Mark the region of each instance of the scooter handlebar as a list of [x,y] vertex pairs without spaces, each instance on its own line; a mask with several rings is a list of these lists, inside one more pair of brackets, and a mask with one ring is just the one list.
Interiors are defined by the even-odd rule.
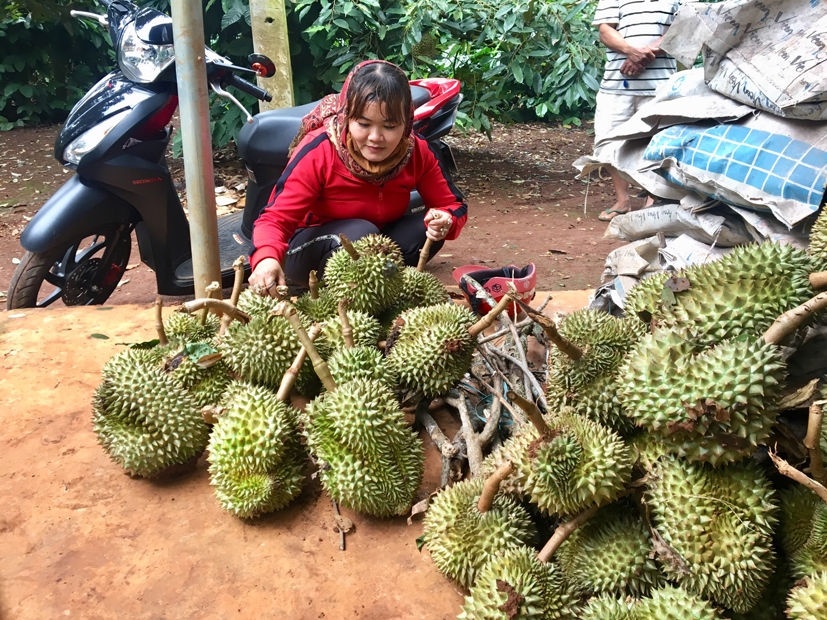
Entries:
[[272,97],[268,92],[241,78],[234,74],[231,74],[227,81],[227,85],[234,87],[261,100],[268,102],[272,101]]

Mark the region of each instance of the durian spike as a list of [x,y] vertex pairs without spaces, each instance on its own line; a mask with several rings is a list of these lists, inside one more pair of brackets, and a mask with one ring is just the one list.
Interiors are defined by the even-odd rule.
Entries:
[[354,247],[352,243],[346,235],[342,233],[339,235],[341,244],[345,250],[351,257],[354,261],[359,260],[360,256],[358,252]]
[[333,391],[337,387],[326,363],[319,354],[314,343],[308,336],[308,334],[303,326],[295,308],[287,302],[281,301],[270,314],[276,316],[282,316],[287,319],[311,359],[314,370],[321,380],[327,391]]
[[560,335],[552,319],[533,309],[515,296],[511,298],[537,323],[541,326],[547,338],[556,345],[559,350],[575,362],[583,357],[583,351],[578,347]]
[[[219,283],[214,281],[205,288],[205,292],[208,298],[219,299],[221,298],[221,293],[220,295],[221,288]],[[205,308],[201,311],[200,318],[200,323],[202,326],[206,324],[207,317],[209,313],[209,309]],[[219,294],[216,297],[216,292]]]
[[810,274],[809,279],[810,284],[814,289],[818,290],[822,289],[827,288],[827,271],[823,271]]
[[341,299],[338,304],[338,313],[342,327],[342,335],[344,339],[346,348],[353,348],[355,345],[352,326],[349,321],[347,313],[347,308],[350,303],[349,299]]
[[509,460],[502,465],[485,481],[482,492],[477,504],[477,510],[483,514],[489,511],[493,504],[496,495],[503,480],[513,473],[515,467]]
[[155,326],[157,333],[159,342],[159,346],[168,346],[169,341],[164,328],[163,321],[163,302],[161,296],[157,296],[155,303]]
[[540,562],[547,563],[562,544],[573,532],[595,514],[600,506],[595,504],[568,521],[559,525],[552,536],[539,553],[538,556]]
[[494,308],[476,323],[470,327],[468,331],[472,338],[475,338],[486,329],[491,326],[499,315],[510,305],[512,300],[506,295],[500,300]]
[[827,504],[827,488],[792,466],[785,460],[777,455],[776,449],[770,448],[768,453],[776,468],[781,474],[801,484],[815,493]]
[[509,390],[508,394],[510,399],[523,410],[542,438],[547,438],[551,435],[551,431],[546,423],[538,406],[534,402],[524,398],[514,390]]
[[190,314],[206,308],[232,317],[232,319],[237,320],[243,324],[247,324],[251,319],[250,315],[238,309],[226,301],[208,298],[201,298],[184,303],[178,312]]
[[808,430],[803,442],[804,446],[808,449],[810,457],[810,472],[812,477],[818,482],[823,485],[827,482],[827,475],[824,468],[823,457],[820,442],[822,432],[823,414],[823,405],[825,401],[816,401],[810,405],[809,409]]
[[[276,397],[283,402],[288,402],[289,394],[297,379],[302,366],[307,356],[307,349],[302,345],[293,363],[286,371],[280,384]],[[314,324],[307,332],[308,338],[313,342],[321,331],[321,326]]]
[[[242,255],[233,262],[234,278],[234,283],[229,303],[234,306],[237,307],[242,288],[244,281],[244,268],[246,257]],[[221,322],[221,326],[219,331],[219,335],[223,335],[232,320],[228,315],[223,315]]]
[[430,238],[426,238],[426,240],[420,252],[419,256],[419,260],[416,269],[417,272],[423,272],[426,265],[430,256],[430,249],[433,243]]
[[786,312],[777,318],[763,336],[766,343],[777,345],[806,321],[811,318],[816,313],[827,308],[827,291],[817,295],[803,304]]
[[316,300],[319,298],[319,283],[316,270],[312,270],[309,274],[308,289],[309,287],[310,297],[311,299]]

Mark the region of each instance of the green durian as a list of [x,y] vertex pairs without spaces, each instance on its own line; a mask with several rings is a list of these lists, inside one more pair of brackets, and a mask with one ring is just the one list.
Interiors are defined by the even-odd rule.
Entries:
[[823,206],[818,216],[811,229],[810,234],[808,253],[812,256],[823,262],[827,262],[827,210]]
[[559,334],[583,351],[582,357],[575,361],[555,346],[550,353],[547,395],[549,407],[554,410],[569,404],[577,413],[626,434],[632,430],[633,424],[622,412],[615,385],[615,374],[624,357],[645,332],[645,326],[638,319],[618,319],[606,313],[584,308],[567,315],[559,326]]
[[267,317],[275,308],[279,301],[269,296],[263,296],[258,294],[247,288],[240,294],[237,305],[238,309],[253,317]]
[[298,312],[306,316],[313,322],[322,322],[337,316],[337,301],[330,295],[325,288],[317,292],[317,298],[313,297],[311,292],[307,292],[298,297],[294,304]]
[[667,576],[693,592],[740,613],[750,611],[761,597],[775,568],[775,554],[772,544],[773,531],[777,521],[774,492],[768,479],[754,462],[748,461],[714,469],[707,465],[689,462],[667,454],[656,462],[649,473],[646,501],[651,510],[653,526],[661,538],[676,554],[675,558],[662,558],[662,567]]
[[784,617],[785,602],[788,593],[794,581],[790,576],[786,560],[783,555],[779,555],[776,564],[776,568],[770,578],[770,582],[758,602],[747,612],[739,613],[724,609],[723,615],[730,620],[777,620]]
[[334,381],[338,385],[357,379],[375,380],[383,383],[390,389],[394,389],[396,385],[396,377],[380,351],[374,347],[363,347],[357,346],[352,348],[342,348],[333,353],[327,361],[329,369]]
[[170,466],[184,464],[202,453],[207,443],[209,430],[194,400],[173,377],[161,368],[158,351],[130,350],[117,355],[106,364],[103,373],[103,380],[96,390],[93,401],[93,427],[99,441],[111,459],[133,474],[144,477],[153,477]]
[[777,404],[786,370],[779,347],[767,343],[762,339],[749,338],[727,341],[703,350],[682,331],[659,331],[642,338],[629,354],[617,373],[618,397],[625,413],[639,426],[662,437],[669,450],[688,459],[718,465],[742,459],[749,455],[768,438],[777,415]]
[[813,519],[816,508],[822,501],[814,492],[799,484],[795,484],[779,491],[779,519],[778,538],[781,548],[788,557],[803,547],[809,538],[813,523]]
[[349,310],[365,312],[374,316],[396,303],[402,288],[402,270],[404,263],[400,247],[391,239],[382,235],[366,235],[351,245],[360,258],[354,259],[344,247],[331,255],[325,266],[324,279],[328,291],[336,302],[347,298],[350,302]]
[[651,589],[665,584],[665,580],[651,556],[652,548],[649,532],[637,510],[622,501],[602,508],[592,517],[577,529],[560,547],[556,556],[566,581],[581,592],[598,594],[603,593],[638,596],[646,596]]
[[407,266],[402,269],[402,288],[398,300],[378,317],[385,331],[390,329],[395,319],[402,313],[407,310],[418,307],[425,307],[445,303],[450,301],[447,290],[440,280],[428,272],[419,272],[415,267]]
[[675,273],[664,271],[652,274],[642,279],[629,290],[624,301],[624,315],[630,319],[636,317],[648,326],[653,316],[657,316],[663,300],[663,291],[666,281],[673,277],[682,277],[682,272]]
[[226,391],[222,403],[225,408],[213,428],[209,443],[209,471],[212,484],[223,509],[242,518],[252,518],[284,507],[301,492],[304,481],[307,457],[300,443],[296,419],[297,412],[280,400],[269,389],[242,382],[233,382]]
[[205,322],[201,323],[200,313],[193,315],[180,312],[173,312],[164,322],[164,331],[170,343],[180,346],[189,343],[202,342],[214,338],[220,327],[220,320],[218,316],[208,313]]
[[620,599],[608,594],[603,594],[598,596],[591,598],[583,608],[578,620],[634,620],[633,611],[637,600],[629,598]]
[[788,620],[824,620],[827,616],[827,571],[822,571],[800,581],[791,591],[787,599],[788,608],[786,611]]
[[789,554],[790,572],[794,578],[800,578],[827,570],[827,504],[813,493],[808,491],[814,498],[812,515],[809,521],[809,530],[806,540],[799,548]]
[[458,616],[458,620],[567,620],[576,618],[579,606],[579,598],[566,583],[558,566],[553,563],[543,563],[538,559],[536,550],[523,546],[505,549],[484,566],[465,601],[462,613]]
[[232,379],[229,368],[222,360],[204,369],[188,356],[183,358],[173,371],[173,375],[190,394],[199,410],[208,405],[217,405],[223,393]]
[[[376,347],[381,333],[381,328],[378,320],[366,313],[347,309],[347,315],[353,334],[354,345],[362,347]],[[328,319],[321,324],[322,330],[315,342],[321,356],[327,360],[335,351],[345,347],[345,342],[342,332],[342,325],[341,320],[338,315]]]
[[633,452],[614,431],[576,414],[563,413],[544,417],[550,431],[547,439],[542,439],[534,426],[528,425],[509,439],[484,462],[484,472],[491,472],[506,460],[514,464],[514,472],[505,482],[508,487],[528,496],[531,502],[549,514],[574,514],[594,504],[602,505],[615,499],[630,479],[634,456]]
[[293,362],[300,348],[300,344],[288,322],[284,317],[258,315],[246,325],[236,322],[231,323],[218,346],[226,364],[245,381],[273,389],[277,389],[285,372]]
[[649,597],[642,599],[635,605],[632,618],[636,620],[717,620],[721,618],[714,607],[707,601],[679,587],[668,585],[653,591]]
[[324,488],[338,502],[360,513],[383,517],[403,514],[409,510],[422,479],[424,464],[424,453],[421,441],[409,428],[393,393],[385,384],[376,380],[356,379],[343,384],[313,400],[305,409],[301,417],[308,448],[319,464],[319,477]]
[[501,552],[508,549],[529,545],[534,542],[537,534],[535,526],[526,510],[507,494],[500,492],[495,496],[491,509],[481,514],[477,507],[485,481],[481,477],[459,482],[439,492],[433,499],[424,519],[422,540],[439,571],[466,588],[473,586],[480,571]]
[[401,386],[430,398],[447,393],[469,369],[477,338],[471,336],[469,330],[476,322],[473,314],[467,309],[452,303],[447,303],[421,308],[411,309],[400,316],[389,339],[390,351],[388,355],[388,362],[399,378]]

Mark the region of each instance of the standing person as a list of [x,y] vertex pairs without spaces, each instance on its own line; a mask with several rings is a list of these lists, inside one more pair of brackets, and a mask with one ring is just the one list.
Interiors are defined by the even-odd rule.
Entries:
[[[600,0],[592,23],[599,28],[600,41],[608,48],[603,78],[597,96],[594,126],[596,145],[616,127],[632,117],[655,93],[658,87],[677,71],[675,61],[661,50],[659,46],[664,34],[673,20],[681,0]],[[631,210],[629,184],[612,169],[611,173],[617,201],[598,216],[601,221],[608,221]]]
[[[413,111],[409,81],[400,67],[384,61],[372,60],[360,63],[349,74],[339,95],[329,95],[303,120],[296,147],[263,212],[254,225],[251,263],[253,270],[248,282],[255,292],[275,296],[275,285],[285,285],[287,279],[300,284],[307,284],[310,271],[317,270],[321,277],[327,260],[340,246],[338,235],[342,232],[353,241],[369,234],[381,233],[393,239],[401,248],[406,264],[416,265],[426,238],[432,239],[431,257],[439,250],[446,239],[456,239],[467,218],[467,205],[430,144],[413,133]],[[426,214],[406,214],[412,189],[418,190],[427,208]]]

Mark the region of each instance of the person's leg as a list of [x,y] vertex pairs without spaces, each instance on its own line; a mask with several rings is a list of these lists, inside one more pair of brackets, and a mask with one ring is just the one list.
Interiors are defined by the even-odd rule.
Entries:
[[301,286],[307,286],[310,272],[316,269],[319,280],[323,277],[324,268],[329,257],[336,251],[341,248],[339,234],[345,234],[352,242],[369,234],[375,234],[379,232],[378,228],[367,220],[353,219],[330,222],[319,226],[298,229],[290,240],[283,267],[287,279]]
[[[381,233],[389,237],[397,243],[401,248],[405,264],[409,266],[417,266],[419,259],[419,254],[426,240],[426,229],[422,213],[415,213],[406,215],[399,219],[389,223],[382,229]],[[432,243],[429,254],[429,261],[443,247],[444,241]]]
[[[595,153],[599,148],[599,143],[617,127],[633,116],[637,108],[637,97],[621,93],[616,94],[599,91],[596,100],[596,109],[594,122],[595,140]],[[632,206],[629,194],[629,183],[621,177],[615,169],[610,166],[605,166],[611,176],[616,199],[614,204],[599,215],[599,220],[608,221],[617,215],[629,212]]]

